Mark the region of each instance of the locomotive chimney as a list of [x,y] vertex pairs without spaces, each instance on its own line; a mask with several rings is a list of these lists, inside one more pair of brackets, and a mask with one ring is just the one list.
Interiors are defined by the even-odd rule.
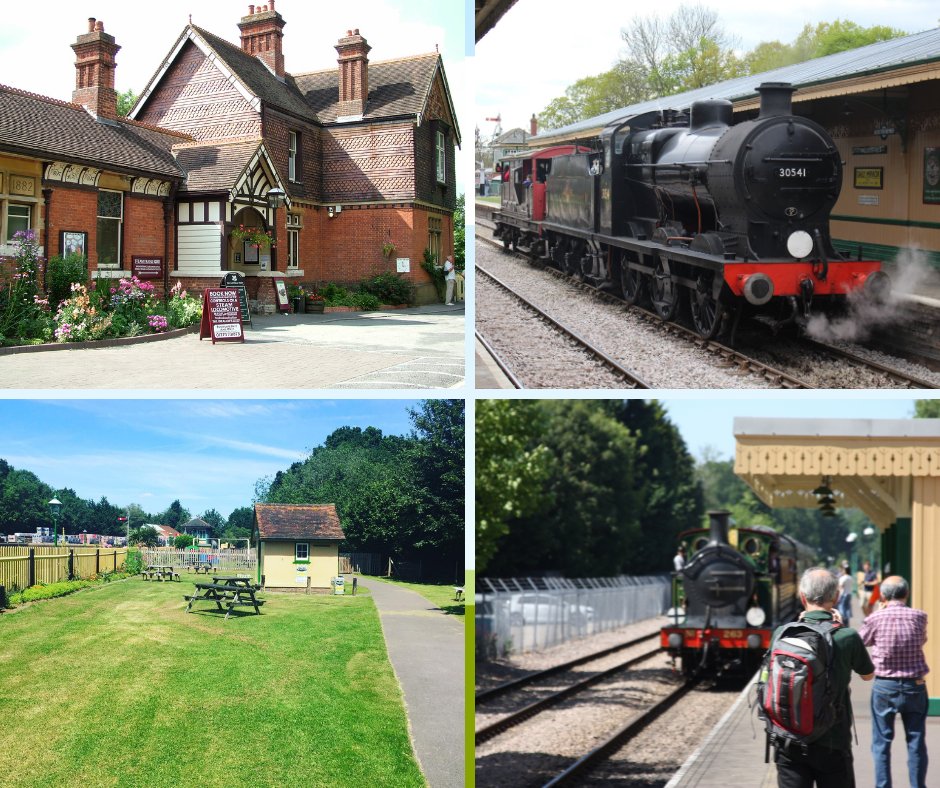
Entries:
[[792,114],[792,95],[796,90],[790,83],[776,82],[767,82],[760,85],[756,90],[760,95],[760,107],[758,119],[762,119],[788,115]]
[[715,510],[708,513],[710,524],[710,544],[728,544],[728,533],[730,514],[729,510]]

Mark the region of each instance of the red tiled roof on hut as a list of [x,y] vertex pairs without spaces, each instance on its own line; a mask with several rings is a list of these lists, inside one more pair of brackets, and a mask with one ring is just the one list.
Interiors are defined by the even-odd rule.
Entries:
[[260,539],[269,540],[330,540],[341,541],[345,538],[336,509],[335,504],[305,505],[271,504],[255,504],[254,522]]

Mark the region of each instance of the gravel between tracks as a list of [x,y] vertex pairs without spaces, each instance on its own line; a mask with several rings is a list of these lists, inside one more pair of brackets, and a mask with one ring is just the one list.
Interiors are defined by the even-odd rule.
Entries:
[[[627,311],[625,307],[606,303],[546,273],[541,273],[522,260],[504,254],[484,242],[475,245],[476,264],[494,275],[628,369],[633,370],[651,386],[664,389],[707,388],[767,389],[775,386],[756,375],[721,365],[722,361],[683,340],[667,336],[655,326]],[[507,325],[504,306],[488,296],[484,286],[485,279],[479,276],[476,287],[476,324],[478,329],[512,367],[514,356],[532,358],[535,354],[553,363],[558,356],[557,340],[550,346],[513,321]],[[592,388],[598,385],[585,378],[553,371],[549,373],[545,384],[530,384],[535,388]]]

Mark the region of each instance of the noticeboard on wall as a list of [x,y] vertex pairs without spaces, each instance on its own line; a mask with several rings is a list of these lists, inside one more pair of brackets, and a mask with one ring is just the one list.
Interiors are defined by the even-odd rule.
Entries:
[[924,161],[924,175],[923,202],[926,204],[940,204],[940,148],[932,147],[925,148]]
[[883,167],[854,167],[854,187],[860,189],[883,189]]

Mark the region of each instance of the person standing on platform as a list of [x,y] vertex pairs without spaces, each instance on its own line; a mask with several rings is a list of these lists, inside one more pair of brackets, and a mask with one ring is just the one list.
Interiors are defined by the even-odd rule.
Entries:
[[851,613],[852,609],[851,603],[853,591],[853,582],[849,563],[846,561],[842,563],[843,573],[839,576],[838,581],[840,595],[837,607],[841,616],[843,625],[850,626]]
[[[875,668],[858,633],[851,628],[839,626],[832,631],[834,659],[829,680],[840,713],[834,724],[818,739],[804,746],[794,743],[787,748],[776,748],[779,788],[855,788],[851,734],[852,716],[849,686],[852,671],[856,672],[867,682],[875,676]],[[803,573],[799,587],[800,598],[805,609],[800,618],[804,620],[818,622],[838,620],[832,611],[839,597],[839,587],[836,579],[828,569],[812,568]],[[781,628],[774,632],[771,648],[779,635]]]
[[878,572],[872,568],[871,563],[867,560],[863,562],[862,571],[863,575],[860,586],[860,599],[863,616],[868,616],[871,611],[871,599],[872,595],[879,583],[879,579]]
[[859,631],[863,642],[870,647],[876,674],[871,696],[872,734],[872,750],[875,766],[876,788],[892,788],[890,761],[896,714],[901,716],[907,744],[910,788],[925,788],[928,759],[925,737],[928,696],[924,677],[929,670],[923,652],[927,637],[927,613],[907,607],[909,588],[907,581],[899,576],[890,576],[883,581],[880,589],[883,605],[866,619]]

